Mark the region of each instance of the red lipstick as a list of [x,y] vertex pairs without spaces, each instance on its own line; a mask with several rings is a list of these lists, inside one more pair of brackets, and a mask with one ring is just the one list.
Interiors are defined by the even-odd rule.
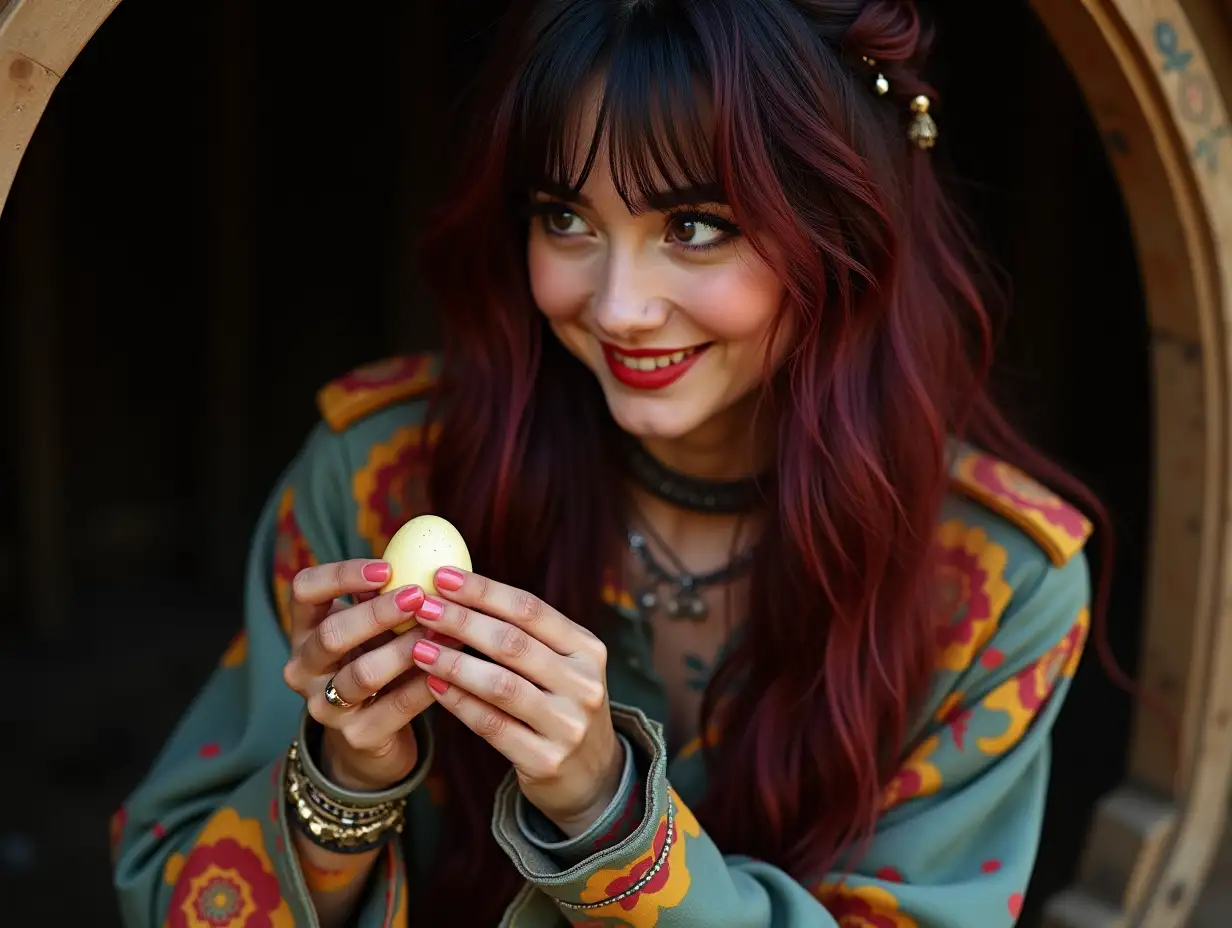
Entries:
[[[622,384],[635,389],[654,390],[665,388],[679,379],[686,373],[708,348],[709,344],[680,349],[625,349],[603,342],[602,346],[605,359],[614,377]],[[643,369],[646,363],[643,359],[654,359],[656,365],[650,369]],[[642,362],[637,368],[621,359],[638,360]]]

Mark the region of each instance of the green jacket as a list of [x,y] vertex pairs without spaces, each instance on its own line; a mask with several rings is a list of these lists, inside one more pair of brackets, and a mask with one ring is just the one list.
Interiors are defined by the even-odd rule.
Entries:
[[[1049,772],[1049,734],[1082,652],[1088,626],[1089,580],[1082,549],[1091,527],[1077,511],[1011,467],[968,448],[957,448],[953,461],[954,487],[938,528],[953,621],[938,633],[936,681],[897,775],[887,790],[877,833],[852,875],[819,874],[803,884],[767,863],[723,853],[689,810],[706,793],[704,758],[696,741],[668,757],[661,724],[668,716],[665,695],[651,671],[651,655],[628,593],[610,585],[596,595],[596,608],[612,609],[622,620],[609,645],[609,688],[616,725],[641,762],[604,818],[585,836],[558,844],[540,831],[510,776],[495,796],[494,834],[527,882],[501,922],[510,928],[575,925],[734,928],[1004,928],[1015,924],[1037,849]],[[304,703],[282,681],[290,581],[310,563],[380,555],[396,528],[427,506],[415,477],[428,467],[418,442],[435,360],[404,357],[363,369],[324,388],[319,398],[325,419],[286,472],[261,516],[249,560],[243,629],[143,780],[112,822],[115,880],[124,919],[131,928],[281,928],[317,925],[289,832],[281,786],[285,749],[294,736]],[[405,841],[388,845],[360,907],[358,928],[407,927],[408,896],[425,879],[440,829],[441,784],[430,775],[410,797]],[[594,844],[629,807],[641,812],[637,826],[613,829],[618,840]],[[655,877],[635,893],[626,890],[657,864]]]

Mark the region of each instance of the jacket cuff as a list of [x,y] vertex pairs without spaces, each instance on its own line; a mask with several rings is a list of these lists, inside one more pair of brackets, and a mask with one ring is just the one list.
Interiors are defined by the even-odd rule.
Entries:
[[[678,821],[682,815],[691,823],[692,815],[683,807],[666,780],[666,749],[661,726],[636,708],[612,705],[613,725],[632,748],[634,766],[645,771],[643,791],[644,812],[635,828],[624,838],[568,866],[525,836],[518,824],[517,806],[520,794],[515,774],[508,775],[497,791],[492,833],[524,879],[536,885],[572,918],[630,910],[642,893],[653,893],[659,898],[678,893],[682,898],[689,881],[683,858],[684,844],[678,839]],[[695,823],[687,831],[697,834]]]
[[624,755],[623,770],[615,796],[596,821],[584,832],[569,839],[519,791],[515,798],[515,818],[520,837],[549,856],[564,870],[622,840],[634,830],[643,817],[643,788],[644,778],[635,761],[635,753],[626,736],[616,733]]

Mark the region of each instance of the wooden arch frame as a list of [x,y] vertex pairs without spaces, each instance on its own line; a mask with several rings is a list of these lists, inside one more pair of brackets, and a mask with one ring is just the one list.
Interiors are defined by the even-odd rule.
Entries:
[[[1137,715],[1126,782],[1099,805],[1076,884],[1049,902],[1046,919],[1055,928],[1133,925],[1180,928],[1194,903],[1221,834],[1232,764],[1232,397],[1229,349],[1232,326],[1232,135],[1220,88],[1232,93],[1232,17],[1212,0],[1030,0],[1073,70],[1103,135],[1130,212],[1154,340],[1154,494],[1142,678],[1167,697],[1183,722],[1179,752],[1174,752],[1158,720],[1143,710]],[[27,145],[62,75],[120,0],[0,0],[0,211]]]

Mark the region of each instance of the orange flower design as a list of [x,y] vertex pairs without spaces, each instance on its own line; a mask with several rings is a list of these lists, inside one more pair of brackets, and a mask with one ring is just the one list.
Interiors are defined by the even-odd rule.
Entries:
[[424,392],[432,387],[437,378],[437,370],[430,355],[414,355],[386,359],[366,365],[329,383],[318,392],[317,401],[327,422],[335,429],[341,429],[358,418],[386,405]]
[[245,661],[247,654],[247,636],[245,631],[241,631],[234,637],[224,653],[220,662],[222,667],[229,668],[241,665]]
[[[635,928],[652,928],[658,923],[661,910],[678,906],[690,888],[691,876],[686,864],[688,838],[697,838],[701,832],[700,825],[691,811],[683,804],[674,790],[669,789],[669,800],[674,806],[675,836],[665,861],[657,874],[639,891],[626,898],[590,910],[596,917],[617,919],[620,924]],[[613,897],[627,890],[649,871],[662,851],[667,831],[667,819],[665,813],[660,820],[650,849],[634,861],[629,867],[617,869],[601,869],[591,876],[580,895],[580,901],[590,903]]]
[[940,555],[937,570],[941,598],[940,609],[943,623],[936,629],[941,668],[953,671],[964,671],[996,631],[999,618],[1009,602],[1012,592],[1004,577],[1008,556],[1006,549],[990,541],[983,528],[968,526],[958,521],[949,521],[941,527],[939,534]]
[[288,487],[279,502],[273,573],[275,599],[281,626],[288,635],[290,631],[290,615],[291,585],[299,571],[317,563],[300,530],[294,511],[295,492],[293,487]]
[[993,690],[983,701],[983,707],[991,712],[1003,712],[1007,718],[1006,728],[999,736],[977,738],[978,748],[986,754],[997,755],[1008,751],[1022,738],[1037,713],[1044,705],[1052,692],[1059,677],[1073,675],[1077,668],[1085,642],[1089,626],[1089,610],[1083,609],[1065,637],[1039,659]]
[[940,735],[933,735],[926,739],[914,750],[888,784],[883,794],[882,805],[883,812],[913,799],[935,794],[942,786],[942,777],[939,769],[929,760],[940,746]]
[[374,556],[380,556],[395,532],[411,518],[430,509],[424,480],[428,469],[430,451],[439,435],[439,423],[434,426],[424,442],[422,427],[409,425],[397,431],[388,442],[373,446],[369,453],[367,463],[354,474],[352,485],[353,493],[358,505],[357,532],[368,541]]
[[188,855],[173,854],[164,870],[164,880],[174,886],[165,928],[295,928],[289,906],[282,898],[271,860],[265,848],[261,825],[257,820],[241,818],[235,809],[224,807],[210,819]]
[[1029,531],[1047,550],[1054,563],[1063,564],[1080,549],[1092,531],[1092,525],[1081,512],[1015,467],[986,455],[971,452],[956,462],[956,476],[990,508]]
[[816,894],[841,928],[919,928],[918,923],[908,915],[900,911],[897,898],[887,890],[879,886],[867,885],[852,887],[842,884],[822,884]]

